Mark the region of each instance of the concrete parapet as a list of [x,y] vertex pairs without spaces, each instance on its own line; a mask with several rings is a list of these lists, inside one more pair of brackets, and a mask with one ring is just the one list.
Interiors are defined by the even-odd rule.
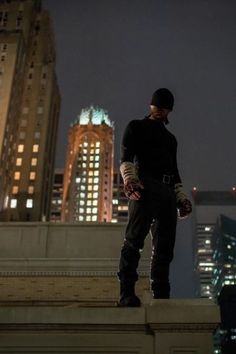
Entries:
[[210,300],[198,299],[196,300],[155,300],[141,308],[102,308],[96,307],[90,308],[74,306],[60,307],[0,307],[0,353],[49,353],[53,352],[62,353],[74,353],[93,354],[97,353],[132,354],[136,353],[143,354],[213,354],[213,348],[212,334],[219,322],[219,308]]

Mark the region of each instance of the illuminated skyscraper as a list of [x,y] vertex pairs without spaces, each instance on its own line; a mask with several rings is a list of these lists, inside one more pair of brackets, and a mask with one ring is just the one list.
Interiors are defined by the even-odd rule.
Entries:
[[67,156],[64,177],[62,217],[62,221],[74,222],[81,221],[89,221],[109,222],[112,218],[112,198],[114,147],[113,125],[106,112],[102,109],[92,107],[83,109],[77,120],[71,125],[69,131]]
[[194,265],[196,285],[196,295],[198,296],[212,298],[214,295],[213,276],[216,266],[216,262],[213,256],[213,249],[212,245],[213,239],[213,233],[217,218],[221,214],[223,214],[233,218],[236,214],[236,194],[234,190],[232,192],[228,191],[195,191],[192,193],[194,201],[195,216],[194,225],[195,230],[194,231],[195,235],[194,242],[194,256],[195,258]]
[[236,285],[236,221],[221,214],[217,219],[213,234],[212,246],[213,250],[213,259],[215,266],[213,273],[213,279],[214,296],[218,297],[222,289],[226,285]]
[[55,47],[51,21],[48,13],[41,9],[41,1],[33,0],[27,0],[19,1],[14,0],[10,1],[1,1],[0,6],[0,134],[0,176],[1,180],[0,189],[0,220],[5,221],[32,221],[49,220],[53,179],[56,142],[60,103],[60,98],[55,71]]

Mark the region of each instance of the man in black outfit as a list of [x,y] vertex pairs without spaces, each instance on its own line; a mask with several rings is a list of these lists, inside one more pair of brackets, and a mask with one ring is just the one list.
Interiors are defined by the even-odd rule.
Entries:
[[177,208],[179,212],[179,216],[183,218],[190,214],[192,209],[191,203],[184,192],[177,165],[177,141],[173,134],[166,129],[165,125],[169,123],[168,114],[172,111],[174,103],[174,96],[167,88],[161,88],[153,93],[150,108],[150,115],[141,120],[134,120],[129,123],[125,130],[122,142],[122,153],[120,170],[124,181],[124,191],[129,200],[129,218],[124,241],[121,252],[118,276],[120,281],[120,297],[119,306],[129,306],[133,307],[140,306],[140,300],[135,294],[135,284],[138,279],[137,269],[140,256],[140,252],[143,248],[145,239],[150,229],[152,238],[151,283],[151,287],[154,298],[170,298],[169,266],[173,258],[176,231],[177,215]]

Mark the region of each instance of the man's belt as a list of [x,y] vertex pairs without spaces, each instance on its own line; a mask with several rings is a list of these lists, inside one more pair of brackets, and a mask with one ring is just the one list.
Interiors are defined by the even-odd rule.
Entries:
[[156,175],[151,177],[143,178],[143,181],[146,181],[148,183],[152,183],[159,182],[172,186],[174,186],[174,175],[160,174],[161,175]]

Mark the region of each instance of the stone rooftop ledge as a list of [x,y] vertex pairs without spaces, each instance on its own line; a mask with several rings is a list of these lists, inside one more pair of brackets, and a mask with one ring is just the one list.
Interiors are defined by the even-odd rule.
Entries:
[[71,306],[58,307],[14,306],[0,307],[0,353],[41,353],[55,353],[118,354],[209,354],[213,354],[213,332],[219,324],[220,319],[218,306],[209,300],[200,299],[180,300],[154,300],[140,308],[96,307],[77,307],[76,303]]

